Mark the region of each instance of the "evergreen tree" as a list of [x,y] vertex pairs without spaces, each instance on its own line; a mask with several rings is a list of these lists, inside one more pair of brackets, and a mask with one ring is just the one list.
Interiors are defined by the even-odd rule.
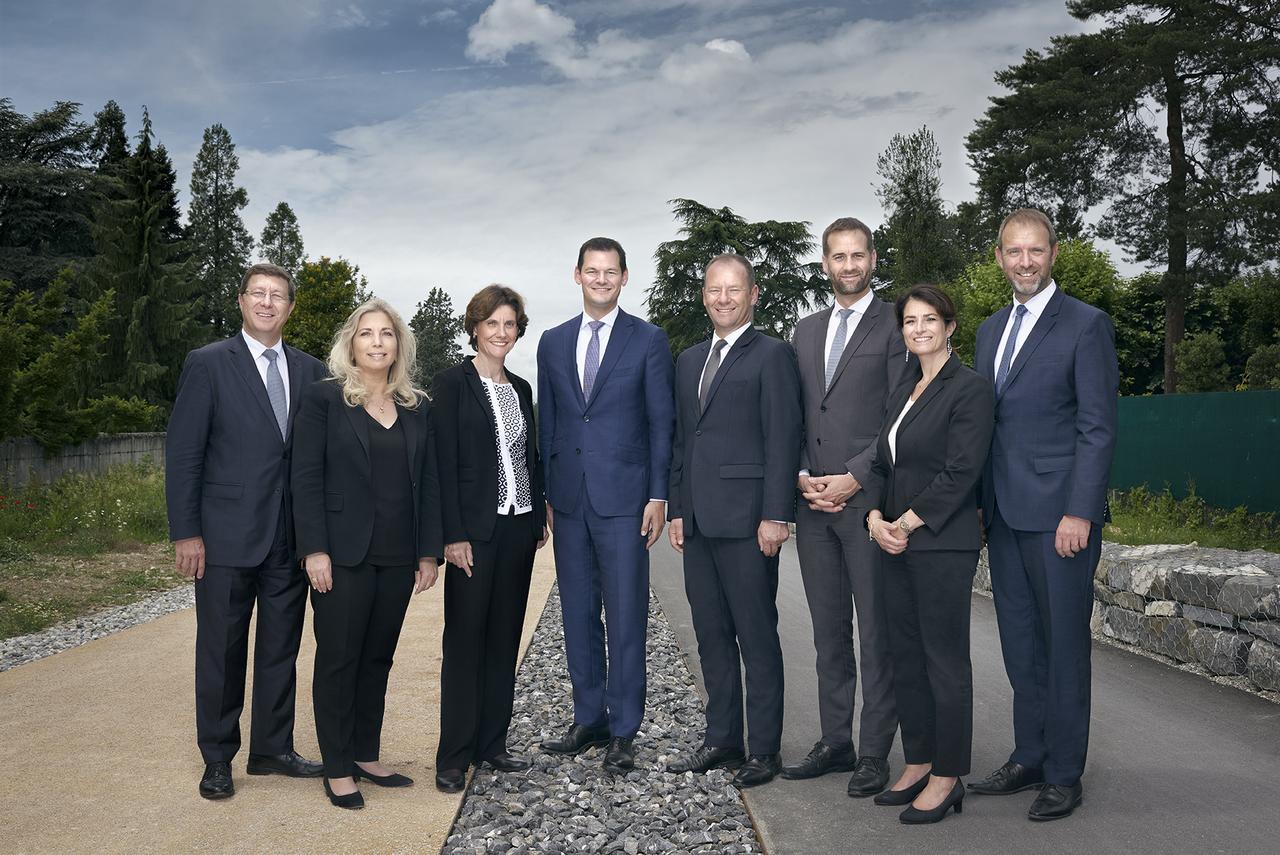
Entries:
[[305,259],[305,252],[297,218],[290,206],[282,200],[267,217],[259,245],[263,259],[294,273],[298,271]]
[[[171,159],[164,145],[159,143],[154,150],[157,187],[161,205],[159,216],[161,235],[166,243],[176,243],[185,240],[185,231],[182,225],[180,208],[178,202],[177,175]],[[184,245],[177,251],[177,257],[185,260],[189,255],[189,247]]]
[[322,360],[327,359],[334,335],[353,310],[372,296],[366,278],[360,274],[358,266],[342,258],[334,260],[323,256],[317,260],[304,262],[295,275],[297,286],[296,303],[287,325],[285,336],[290,344]]
[[886,150],[877,158],[877,171],[881,178],[875,194],[887,212],[887,222],[877,235],[878,278],[889,281],[899,290],[920,283],[943,283],[960,273],[964,259],[956,244],[955,225],[945,207],[941,194],[941,152],[931,131],[926,126],[908,135],[895,134]]
[[454,313],[454,308],[450,296],[442,288],[433,287],[425,300],[419,302],[409,325],[415,336],[417,347],[417,380],[424,386],[429,386],[437,373],[460,362],[464,354],[457,340],[463,333],[463,317]]
[[220,123],[205,129],[202,145],[193,166],[188,217],[188,235],[191,251],[197,265],[200,289],[196,303],[196,319],[214,337],[225,337],[239,326],[236,297],[240,280],[249,263],[254,241],[245,228],[240,213],[248,203],[247,190],[234,184],[239,163],[230,135]]
[[94,117],[94,123],[89,148],[91,156],[99,172],[114,174],[126,165],[130,155],[130,151],[126,129],[126,116],[119,104],[111,99]]

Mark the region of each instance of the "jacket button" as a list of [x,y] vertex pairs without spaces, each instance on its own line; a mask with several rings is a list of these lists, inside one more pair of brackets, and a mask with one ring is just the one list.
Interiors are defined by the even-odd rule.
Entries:
[[588,422],[590,421],[590,417],[584,415],[583,420],[584,422]]
[[821,405],[820,407],[820,411],[825,413],[827,410],[827,406],[825,405]]
[[816,444],[821,445],[821,438],[816,438]]
[[700,430],[696,430],[695,433],[696,436],[700,436],[702,435],[702,431]]
[[575,453],[577,454],[581,454],[581,449],[579,448],[575,448]]

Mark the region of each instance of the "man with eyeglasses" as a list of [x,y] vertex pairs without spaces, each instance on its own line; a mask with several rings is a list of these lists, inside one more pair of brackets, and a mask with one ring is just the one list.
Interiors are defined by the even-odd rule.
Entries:
[[273,264],[255,264],[245,272],[238,290],[243,329],[230,338],[190,352],[182,372],[166,438],[166,501],[177,570],[196,581],[196,738],[206,766],[198,790],[206,799],[223,799],[235,794],[229,764],[241,745],[239,722],[244,703],[249,626],[256,601],[258,611],[248,774],[319,777],[322,764],[301,758],[293,748],[296,667],[308,586],[295,561],[289,490],[291,427],[303,387],[325,376],[322,362],[282,342],[281,332],[294,306],[296,287],[290,272]]

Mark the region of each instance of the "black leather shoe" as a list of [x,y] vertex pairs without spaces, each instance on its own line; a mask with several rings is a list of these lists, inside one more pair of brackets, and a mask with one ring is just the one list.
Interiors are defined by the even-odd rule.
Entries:
[[713,769],[738,767],[744,760],[744,753],[741,748],[718,747],[710,747],[704,746],[667,764],[667,771],[678,773],[692,772],[703,773]]
[[736,788],[747,788],[765,784],[772,780],[781,770],[781,763],[779,754],[764,754],[762,755],[750,755],[738,770],[731,782]]
[[1042,769],[1034,769],[1009,761],[981,781],[968,784],[968,789],[976,794],[987,795],[1007,795],[1041,787],[1044,781]]
[[527,759],[514,756],[505,751],[488,758],[484,758],[480,762],[488,765],[496,770],[506,772],[516,772],[528,770],[533,764]]
[[804,759],[798,763],[783,767],[781,777],[788,779],[810,779],[832,772],[845,772],[854,769],[857,762],[856,750],[851,744],[841,749],[832,748],[819,740]]
[[633,769],[635,753],[632,738],[614,737],[609,743],[603,763],[604,769],[612,773],[624,773]]
[[350,794],[338,795],[333,792],[329,783],[328,778],[325,778],[323,783],[326,794],[332,805],[346,809],[362,809],[365,805],[362,794],[358,790]]
[[290,777],[303,778],[321,777],[323,773],[323,765],[319,762],[309,761],[299,755],[295,750],[282,755],[268,755],[250,754],[247,763],[247,774],[254,775],[283,774]]
[[588,748],[607,744],[610,738],[610,733],[607,727],[599,728],[593,728],[574,723],[562,738],[545,740],[541,742],[541,749],[554,753],[575,755]]
[[408,787],[413,785],[413,779],[402,774],[394,773],[384,776],[376,776],[357,765],[353,767],[352,776],[357,783],[364,779],[380,787],[393,788]]
[[448,769],[438,771],[435,777],[435,784],[437,789],[443,792],[452,793],[461,792],[465,786],[465,770],[455,769]]
[[887,806],[900,806],[910,804],[923,790],[927,785],[930,775],[926,772],[917,782],[902,790],[895,790],[891,789],[885,790],[875,795],[873,802],[878,805]]
[[202,797],[213,800],[230,798],[235,792],[231,774],[230,762],[215,762],[207,764],[199,786],[199,792]]
[[847,794],[851,797],[860,798],[877,795],[888,785],[890,770],[886,760],[878,757],[862,756],[857,763],[847,785]]
[[1070,787],[1051,784],[1045,784],[1028,811],[1028,818],[1034,821],[1049,821],[1067,817],[1082,803],[1082,784],[1078,782]]
[[935,823],[941,820],[950,809],[954,808],[956,814],[962,813],[963,800],[966,792],[963,784],[958,779],[951,791],[943,801],[936,807],[930,810],[922,810],[910,805],[899,816],[900,822],[907,824],[924,824]]

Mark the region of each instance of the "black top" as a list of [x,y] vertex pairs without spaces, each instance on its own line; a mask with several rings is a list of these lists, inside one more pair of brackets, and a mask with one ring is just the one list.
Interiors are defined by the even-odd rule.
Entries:
[[414,544],[413,495],[407,465],[407,453],[403,429],[400,418],[388,429],[366,412],[365,416],[369,421],[369,439],[370,473],[374,489],[374,521],[367,562],[381,565],[407,565],[415,563]]

